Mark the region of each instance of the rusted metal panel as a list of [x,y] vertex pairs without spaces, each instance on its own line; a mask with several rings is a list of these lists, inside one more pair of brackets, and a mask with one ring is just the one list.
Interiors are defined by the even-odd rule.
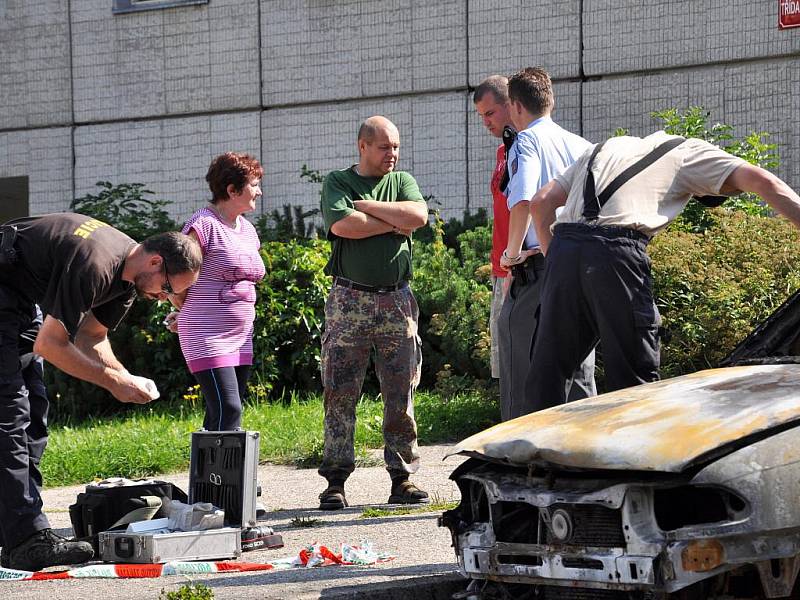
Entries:
[[518,465],[552,464],[571,468],[678,472],[721,447],[737,448],[737,441],[757,433],[800,421],[800,365],[755,365],[702,371],[685,376],[638,386],[559,406],[500,424],[464,440],[452,452],[479,456]]

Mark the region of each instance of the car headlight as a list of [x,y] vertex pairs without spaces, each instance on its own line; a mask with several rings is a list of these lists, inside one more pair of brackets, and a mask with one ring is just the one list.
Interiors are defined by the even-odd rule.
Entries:
[[664,531],[670,531],[690,526],[739,520],[749,515],[750,507],[746,500],[733,491],[719,487],[705,487],[685,485],[671,488],[655,488],[654,493],[654,511],[657,524]]

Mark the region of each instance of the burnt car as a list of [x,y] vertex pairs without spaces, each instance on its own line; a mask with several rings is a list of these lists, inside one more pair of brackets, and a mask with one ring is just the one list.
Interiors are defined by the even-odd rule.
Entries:
[[724,367],[639,386],[559,406],[492,427],[461,442],[453,451],[471,457],[451,474],[461,493],[460,505],[441,516],[440,523],[450,529],[461,572],[473,581],[457,597],[472,600],[540,598],[545,599],[665,599],[800,598],[797,576],[800,565],[800,363],[800,296],[794,295],[727,358]]

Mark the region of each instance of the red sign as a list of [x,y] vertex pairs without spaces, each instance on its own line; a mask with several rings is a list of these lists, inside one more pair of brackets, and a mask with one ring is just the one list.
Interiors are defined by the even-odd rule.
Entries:
[[785,29],[797,27],[800,27],[800,0],[778,0],[779,8],[779,29]]

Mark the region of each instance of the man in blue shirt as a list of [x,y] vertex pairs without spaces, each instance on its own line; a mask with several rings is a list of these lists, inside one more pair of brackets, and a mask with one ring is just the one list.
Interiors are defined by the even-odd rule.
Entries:
[[[511,103],[511,119],[519,133],[508,155],[507,167],[510,178],[507,193],[510,213],[508,242],[500,264],[511,271],[510,286],[500,317],[498,332],[500,340],[501,365],[509,372],[501,372],[501,414],[504,421],[531,412],[536,403],[524,393],[538,316],[539,297],[544,269],[544,259],[529,212],[529,203],[538,190],[567,168],[591,146],[589,142],[554,123],[550,116],[554,106],[552,84],[548,73],[540,68],[526,68],[509,79],[509,96]],[[596,394],[594,379],[594,354],[593,350],[574,373],[565,390],[566,396],[570,401]]]

